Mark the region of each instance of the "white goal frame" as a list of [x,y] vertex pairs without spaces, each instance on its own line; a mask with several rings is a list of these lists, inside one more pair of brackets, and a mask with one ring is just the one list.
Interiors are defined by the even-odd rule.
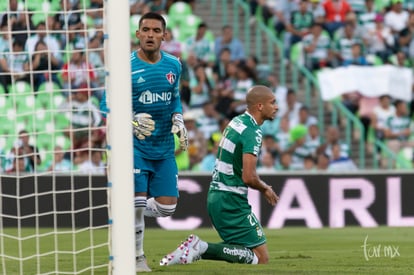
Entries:
[[108,175],[110,186],[108,194],[110,209],[109,213],[110,221],[111,264],[109,266],[109,274],[120,275],[129,275],[136,274],[135,267],[135,243],[134,220],[133,165],[132,128],[130,123],[131,113],[131,86],[130,49],[129,1],[107,0],[105,4],[107,39],[105,40],[106,64],[108,75],[106,79],[107,93],[107,104],[109,109],[108,118],[108,156],[109,160]]

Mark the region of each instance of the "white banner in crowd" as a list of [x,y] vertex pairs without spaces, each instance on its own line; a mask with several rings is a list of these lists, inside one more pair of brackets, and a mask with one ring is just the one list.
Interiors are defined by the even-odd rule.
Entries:
[[413,71],[408,68],[401,68],[389,65],[371,67],[367,66],[351,66],[325,70],[318,73],[318,80],[323,101],[328,101],[334,99],[343,94],[350,92],[358,91],[363,95],[369,97],[377,97],[386,94],[391,96],[392,98],[399,99],[406,101],[411,101],[412,97]]

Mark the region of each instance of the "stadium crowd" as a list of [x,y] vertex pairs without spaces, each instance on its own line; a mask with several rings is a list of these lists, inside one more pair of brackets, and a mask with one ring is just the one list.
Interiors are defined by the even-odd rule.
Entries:
[[[15,109],[16,127],[1,126],[0,152],[1,158],[0,173],[7,173],[43,171],[92,173],[105,174],[105,121],[99,109],[99,104],[105,85],[103,11],[103,0],[76,1],[72,0],[28,1],[9,0],[0,8],[0,103],[3,117],[12,120],[7,110]],[[286,170],[354,170],[358,168],[352,160],[350,146],[340,139],[340,129],[330,125],[324,134],[319,132],[319,122],[310,109],[297,99],[297,91],[280,84],[274,73],[263,74],[257,67],[262,62],[255,56],[246,56],[243,42],[233,35],[233,27],[229,25],[222,26],[221,33],[216,36],[202,19],[193,13],[196,1],[184,3],[162,0],[130,0],[131,26],[131,50],[138,49],[139,43],[134,36],[140,14],[150,11],[159,12],[167,18],[168,26],[162,49],[180,58],[183,68],[180,91],[184,110],[184,121],[188,130],[189,146],[188,151],[180,151],[177,139],[176,157],[179,170],[212,171],[216,152],[221,133],[230,119],[246,110],[245,94],[253,84],[266,84],[274,90],[279,106],[278,118],[263,125],[263,143],[258,172],[268,172]],[[334,0],[254,0],[248,1],[251,7],[251,24],[260,17],[288,47],[285,53],[286,60],[297,62],[301,56],[306,67],[313,71],[328,67],[390,64],[412,68],[414,57],[414,1]],[[368,100],[356,92],[347,94],[342,98],[344,105],[360,117],[366,128],[368,143],[370,134],[386,141],[395,154],[407,147],[412,148],[413,106],[386,95]],[[35,103],[30,116],[20,115],[28,109],[26,98],[33,98]],[[44,5],[33,4],[47,2],[50,10],[46,15],[42,12]],[[188,13],[176,17],[178,5]],[[18,126],[18,135],[12,134]]]

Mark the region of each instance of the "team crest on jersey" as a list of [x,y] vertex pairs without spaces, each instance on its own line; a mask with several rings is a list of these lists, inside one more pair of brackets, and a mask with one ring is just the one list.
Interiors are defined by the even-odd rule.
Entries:
[[167,75],[166,73],[166,77],[168,81],[171,85],[175,82],[176,78],[176,75],[170,71]]

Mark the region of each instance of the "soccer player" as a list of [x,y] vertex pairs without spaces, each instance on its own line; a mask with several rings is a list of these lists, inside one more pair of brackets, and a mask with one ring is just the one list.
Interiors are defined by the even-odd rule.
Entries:
[[179,93],[179,81],[181,73],[181,63],[177,58],[160,50],[161,43],[165,37],[166,22],[160,14],[150,12],[143,15],[139,21],[139,28],[135,33],[140,42],[140,49],[131,53],[132,106],[134,114],[132,123],[134,135],[134,168],[135,202],[136,257],[136,272],[147,272],[151,271],[147,264],[143,249],[144,227],[145,229],[144,217],[164,217],[171,216],[174,212],[177,204],[178,192],[177,182],[178,172],[174,154],[174,139],[173,134],[178,134],[180,142],[180,148],[186,151],[188,144],[187,131],[184,125],[182,114],[182,108]]
[[197,235],[191,235],[174,251],[162,258],[159,265],[188,264],[200,259],[219,260],[233,263],[264,264],[268,262],[268,252],[265,236],[261,225],[252,211],[247,198],[247,193],[249,187],[260,191],[273,207],[279,199],[271,186],[262,181],[256,173],[256,164],[262,141],[262,134],[260,126],[265,120],[274,120],[278,109],[275,97],[271,90],[265,86],[253,86],[246,95],[247,111],[232,119],[224,131],[220,141],[214,170],[208,194],[207,203],[208,213],[213,224],[224,243],[209,243],[202,240]]

